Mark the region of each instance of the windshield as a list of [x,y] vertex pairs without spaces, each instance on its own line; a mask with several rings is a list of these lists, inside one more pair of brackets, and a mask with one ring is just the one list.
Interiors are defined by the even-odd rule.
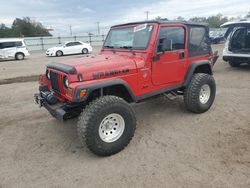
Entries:
[[104,47],[109,48],[116,48],[135,49],[146,49],[148,45],[149,40],[151,35],[153,25],[152,27],[152,25],[142,24],[143,25],[138,25],[134,27],[119,28],[115,29],[111,29],[108,35],[104,44]]

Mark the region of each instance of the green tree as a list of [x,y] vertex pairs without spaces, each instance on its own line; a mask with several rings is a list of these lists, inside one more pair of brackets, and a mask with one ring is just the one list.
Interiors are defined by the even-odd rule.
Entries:
[[221,25],[229,20],[228,19],[227,17],[223,17],[222,14],[218,14],[215,16],[211,16],[207,18],[207,22],[211,28],[219,28],[220,26]]
[[207,23],[207,21],[206,17],[192,17],[194,18],[190,18],[189,21],[199,23]]
[[32,21],[29,17],[24,17],[23,19],[17,18],[14,21],[12,25],[12,29],[13,29],[15,35],[18,36],[30,37],[43,36],[51,36],[51,34],[45,29],[43,25],[39,22]]
[[0,24],[0,36],[1,38],[8,37],[28,37],[47,36],[51,36],[51,35],[45,27],[39,22],[32,21],[29,17],[24,17],[23,19],[17,18],[14,21],[11,27],[12,28],[7,27],[3,24]]
[[158,16],[154,19],[157,21],[168,21],[168,18],[163,18],[159,16]]
[[212,16],[205,18],[207,17],[194,17],[189,19],[189,21],[201,23],[206,23],[208,24],[210,28],[219,28],[220,26],[221,25],[229,20],[226,16],[225,18],[222,14],[219,14]]
[[180,21],[184,21],[185,20],[182,16],[178,16],[175,20]]
[[12,29],[9,28],[4,25],[6,24],[0,24],[0,38],[9,37],[13,37],[13,34]]

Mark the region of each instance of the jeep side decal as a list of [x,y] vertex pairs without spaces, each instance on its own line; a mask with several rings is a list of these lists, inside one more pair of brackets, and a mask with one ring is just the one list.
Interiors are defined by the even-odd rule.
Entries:
[[96,79],[106,76],[110,76],[117,75],[122,73],[126,73],[130,71],[129,70],[127,67],[126,69],[116,70],[107,71],[103,72],[99,72],[93,73],[93,78]]

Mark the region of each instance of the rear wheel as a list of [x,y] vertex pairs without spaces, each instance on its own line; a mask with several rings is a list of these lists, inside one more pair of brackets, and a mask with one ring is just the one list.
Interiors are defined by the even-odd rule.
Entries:
[[88,54],[88,50],[89,49],[85,48],[83,49],[82,50],[83,55],[84,54]]
[[114,96],[105,96],[97,99],[88,105],[80,115],[77,128],[79,137],[82,144],[86,144],[89,149],[94,153],[101,156],[108,156],[116,153],[122,150],[128,145],[134,134],[136,126],[136,120],[134,112],[131,106],[125,101],[121,98]]
[[189,85],[185,91],[184,94],[184,101],[187,109],[193,112],[198,113],[202,113],[208,110],[212,105],[215,98],[216,88],[215,82],[213,77],[211,75],[202,73],[196,73],[198,74],[194,74],[192,79]]
[[22,53],[18,53],[15,55],[15,59],[18,60],[23,60],[24,58],[24,54]]
[[230,61],[228,62],[231,67],[239,67],[240,65],[240,63],[237,63]]
[[59,51],[56,52],[56,56],[63,56],[63,52],[59,50]]

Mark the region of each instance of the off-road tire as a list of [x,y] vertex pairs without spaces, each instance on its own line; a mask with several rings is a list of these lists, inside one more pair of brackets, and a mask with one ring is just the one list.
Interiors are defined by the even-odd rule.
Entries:
[[228,62],[231,67],[239,67],[240,65],[240,63],[237,63],[230,61]]
[[[83,111],[80,115],[77,125],[77,130],[79,138],[82,144],[86,144],[90,151],[97,155],[102,156],[109,156],[113,154],[117,153],[123,149],[128,145],[134,134],[136,127],[136,121],[135,114],[133,109],[126,101],[121,98],[114,96],[105,96],[97,99],[90,103]],[[113,142],[109,143],[103,141],[99,135],[99,128],[100,124],[105,117],[113,113],[121,115],[125,123],[125,127],[123,132],[119,139]]]
[[18,60],[23,60],[25,55],[24,54],[19,52],[20,53],[16,53],[15,55],[15,59]]
[[56,51],[56,56],[59,56],[57,57],[62,56],[63,56],[63,52],[61,50],[57,50],[59,51]]
[[[196,73],[198,74],[194,74],[190,83],[184,92],[184,102],[187,109],[192,112],[197,113],[201,113],[205,112],[210,109],[211,105],[212,105],[215,98],[216,90],[216,88],[215,81],[212,75],[201,73]],[[210,95],[207,102],[203,104],[200,100],[200,94],[202,86],[205,86],[203,85],[208,85],[210,89]]]
[[88,54],[89,52],[87,48],[83,48],[82,50],[82,54]]

